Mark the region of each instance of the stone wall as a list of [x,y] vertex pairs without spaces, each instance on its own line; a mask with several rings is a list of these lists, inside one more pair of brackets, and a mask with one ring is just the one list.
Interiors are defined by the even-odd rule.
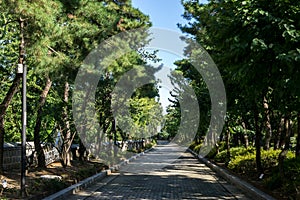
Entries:
[[59,160],[60,156],[59,157],[59,153],[56,148],[54,148],[47,151],[45,151],[45,153],[46,165],[47,165]]
[[[20,169],[21,167],[21,148],[22,147],[17,144],[5,144],[4,149],[3,166],[4,170],[13,169]],[[46,162],[47,165],[58,160],[59,158],[59,154],[56,148],[54,148],[44,147],[44,150]],[[27,162],[30,162],[30,165],[34,165],[37,164],[36,154],[34,154],[33,161],[31,156],[34,151],[34,145],[30,143],[26,145],[26,150]]]
[[13,169],[17,169],[21,167],[21,147],[4,147],[3,164],[3,166],[4,170]]

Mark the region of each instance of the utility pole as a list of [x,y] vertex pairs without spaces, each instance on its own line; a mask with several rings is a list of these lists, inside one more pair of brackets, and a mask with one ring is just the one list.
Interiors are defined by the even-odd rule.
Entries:
[[26,183],[26,135],[27,115],[26,95],[27,69],[25,63],[25,51],[24,30],[24,19],[20,18],[19,20],[20,28],[20,39],[19,54],[18,73],[22,73],[22,132],[21,139],[22,137],[21,148],[21,194],[23,198],[26,197],[26,187],[25,189]]

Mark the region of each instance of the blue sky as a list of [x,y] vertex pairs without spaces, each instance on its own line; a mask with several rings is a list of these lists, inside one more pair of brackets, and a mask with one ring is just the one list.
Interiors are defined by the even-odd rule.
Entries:
[[184,13],[184,9],[181,4],[180,0],[132,0],[132,3],[133,7],[139,8],[143,13],[150,16],[150,19],[153,24],[154,27],[165,28],[180,31],[177,27],[176,23],[183,23],[183,25],[186,21],[180,16]]
[[[154,27],[164,28],[171,29],[176,31],[180,31],[177,27],[177,23],[183,24],[187,23],[185,19],[183,19],[182,14],[184,13],[184,9],[182,5],[181,4],[181,0],[132,0],[132,5],[137,8],[145,14],[150,16],[150,20],[152,21]],[[207,3],[207,0],[200,0],[200,3]]]
[[[184,9],[181,4],[180,0],[132,0],[132,5],[137,8],[142,12],[150,17],[150,21],[152,22],[152,26],[156,28],[169,29],[176,32],[181,33],[179,28],[177,26],[178,23],[185,24],[186,20],[183,19],[182,14],[184,13]],[[181,59],[178,56],[170,54],[169,52],[159,51],[157,56],[163,60],[157,65],[162,64],[165,66],[161,71],[156,74],[156,77],[161,80],[166,80],[163,82],[169,82],[167,77],[170,72],[170,69],[174,69],[176,67],[173,65],[174,61]],[[165,109],[169,103],[168,98],[172,98],[171,97],[168,92],[174,88],[170,87],[171,84],[163,84],[159,86],[163,87],[159,89],[160,98],[160,102]]]
[[[177,25],[178,23],[183,25],[187,23],[187,22],[182,16],[184,12],[184,8],[181,4],[181,0],[132,0],[133,7],[138,8],[142,12],[147,15],[149,15],[151,21],[154,28],[168,29],[177,32],[181,35],[181,32]],[[161,51],[156,55],[163,60],[158,64],[163,64],[165,67],[161,71],[156,74],[156,77],[167,82],[168,77],[167,76],[170,70],[176,67],[172,64],[177,60],[183,59],[180,57],[165,51]],[[171,97],[168,92],[173,89],[165,86],[170,86],[170,84],[159,85],[162,87],[159,91],[160,97],[160,102],[165,109],[169,103],[168,98],[172,98]],[[207,0],[202,0],[201,3],[207,2]]]

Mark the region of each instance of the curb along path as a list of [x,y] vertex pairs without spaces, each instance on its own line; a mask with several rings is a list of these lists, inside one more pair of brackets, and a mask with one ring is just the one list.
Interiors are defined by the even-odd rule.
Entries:
[[[140,157],[131,161],[125,165],[119,167],[118,173],[113,173],[100,181],[96,181],[92,186],[73,194],[64,195],[64,199],[76,200],[83,199],[89,200],[98,199],[251,199],[243,194],[237,187],[233,186],[223,179],[218,176],[216,172],[212,171],[211,169],[201,162],[188,152],[174,144],[168,144],[166,145],[158,145],[152,150]],[[56,198],[47,198],[51,200]]]

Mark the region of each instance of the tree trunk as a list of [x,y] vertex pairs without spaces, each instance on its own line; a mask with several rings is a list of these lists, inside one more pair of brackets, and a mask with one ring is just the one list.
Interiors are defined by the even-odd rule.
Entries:
[[114,118],[112,120],[112,130],[114,142],[113,148],[114,156],[115,160],[117,157],[118,151],[119,149],[117,143],[117,133],[116,122]]
[[256,162],[257,172],[260,174],[264,173],[263,172],[263,170],[261,160],[261,146],[260,141],[261,143],[262,134],[258,122],[259,124],[259,117],[257,108],[255,108],[254,112],[255,128],[256,133],[255,135],[255,139],[256,155]]
[[0,117],[0,146],[1,144],[0,149],[0,174],[3,174],[4,168],[3,170],[3,165],[4,149],[4,138],[5,132],[4,125],[4,116],[2,117],[1,115]]
[[249,141],[247,131],[246,123],[244,122],[242,122],[242,125],[244,129],[244,135],[243,133],[244,141],[245,148],[248,148],[249,146]]
[[64,95],[64,101],[65,105],[64,107],[62,117],[63,115],[63,122],[64,126],[63,131],[63,145],[61,155],[62,158],[61,159],[63,167],[70,166],[71,166],[70,148],[71,148],[72,143],[75,134],[73,135],[71,134],[70,127],[69,119],[68,114],[68,110],[69,92],[69,84],[66,80],[65,84]]
[[227,127],[226,134],[226,143],[227,157],[228,162],[229,161],[231,156],[230,153],[230,132]]
[[35,150],[37,154],[38,163],[38,167],[45,168],[46,166],[46,162],[44,153],[43,149],[41,145],[40,135],[41,121],[42,123],[43,108],[46,102],[46,99],[52,84],[52,82],[49,77],[48,79],[47,77],[46,85],[40,96],[39,105],[38,103],[37,117],[35,126],[34,131],[34,140]]
[[0,173],[4,172],[3,171],[3,159],[4,143],[5,128],[4,130],[5,121],[4,118],[6,114],[7,109],[13,97],[18,90],[21,82],[22,74],[16,74],[16,75],[11,86],[10,87],[5,97],[0,105]]
[[[79,150],[80,154],[80,160],[87,159],[88,159],[88,157],[84,158],[84,152],[87,152],[89,155],[91,149],[85,149],[87,148],[91,148],[87,145],[90,143],[86,138],[87,138],[86,132],[87,126],[87,121],[86,117],[81,120],[80,127],[79,124],[76,124],[77,132],[80,138],[80,146]],[[91,93],[93,89],[92,87],[88,87],[88,89],[86,92],[86,94],[80,109],[80,112],[83,113],[85,112],[87,105],[87,104],[89,101],[90,93]],[[102,144],[98,142],[98,138],[104,134],[99,134],[101,135],[96,138],[95,139],[95,145],[96,145],[93,150],[97,149],[98,148],[98,144]],[[64,99],[67,100],[69,100],[65,97],[69,95],[65,92],[65,96]],[[102,118],[100,113],[100,123]],[[99,155],[93,155],[97,157]],[[64,113],[63,115],[65,115]],[[101,127],[101,124],[100,125]],[[86,145],[88,146],[85,146]]]
[[279,148],[283,148],[282,149],[285,147],[286,143],[286,138],[285,140],[286,136],[286,117],[283,117],[282,122],[282,126],[280,134],[280,143]]
[[268,103],[266,98],[265,96],[263,100],[263,104],[265,115],[265,124],[266,128],[265,143],[264,148],[265,150],[269,150],[270,148],[270,143],[272,135],[272,131],[270,117],[270,112]]
[[284,161],[285,159],[289,149],[290,139],[290,125],[289,116],[286,116],[284,122],[284,130],[285,136],[284,141],[285,139],[285,144],[283,149],[279,155],[278,158],[279,164],[278,164],[280,175],[283,181],[284,180],[286,179],[284,173],[285,175],[284,169],[284,165],[283,167]]
[[233,146],[237,147],[238,145],[239,147],[239,136],[237,132],[236,131],[233,135],[232,133],[232,140]]
[[300,157],[300,112],[298,112],[297,120],[298,122],[297,135],[296,146],[296,150],[295,154],[297,158]]
[[274,150],[279,149],[280,147],[281,142],[282,128],[284,125],[284,120],[281,116],[280,118],[280,122],[278,126],[277,133],[274,143]]
[[84,161],[88,159],[87,158],[85,155],[86,151],[86,148],[82,142],[80,138],[79,147],[79,159],[80,161]]

